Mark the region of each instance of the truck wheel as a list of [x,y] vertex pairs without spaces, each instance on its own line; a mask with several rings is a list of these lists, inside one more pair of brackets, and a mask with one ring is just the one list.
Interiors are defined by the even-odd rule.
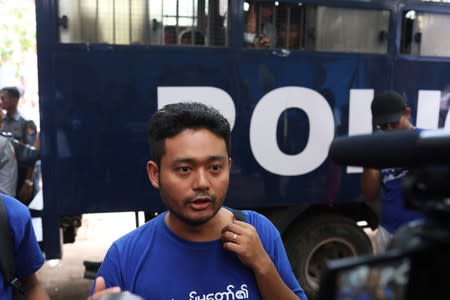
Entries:
[[319,277],[323,268],[328,260],[373,253],[371,241],[364,231],[351,219],[336,215],[323,215],[310,217],[293,225],[293,228],[287,233],[286,240],[286,249],[294,272],[300,284],[309,297],[313,298],[319,287]]

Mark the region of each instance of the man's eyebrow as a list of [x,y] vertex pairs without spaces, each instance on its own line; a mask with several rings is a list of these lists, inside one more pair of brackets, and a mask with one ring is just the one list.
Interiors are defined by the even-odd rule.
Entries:
[[[198,160],[191,158],[185,158],[181,157],[176,159],[172,162],[172,165],[183,164],[183,163],[190,164],[195,164]],[[218,155],[212,155],[207,158],[206,161],[226,161],[230,158],[228,156]]]
[[228,156],[218,155],[214,156],[210,156],[208,160],[210,161],[217,160],[223,161],[227,161],[229,158]]
[[176,158],[178,159],[174,159],[171,163],[171,165],[187,164],[191,164],[194,163],[194,159],[188,158]]

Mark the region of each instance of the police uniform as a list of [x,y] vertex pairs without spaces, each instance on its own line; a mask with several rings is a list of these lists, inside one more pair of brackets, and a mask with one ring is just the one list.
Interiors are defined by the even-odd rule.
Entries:
[[17,176],[18,176],[17,169],[17,163],[13,146],[10,141],[11,136],[9,136],[6,134],[0,134],[0,192],[8,195],[15,196],[16,192]]

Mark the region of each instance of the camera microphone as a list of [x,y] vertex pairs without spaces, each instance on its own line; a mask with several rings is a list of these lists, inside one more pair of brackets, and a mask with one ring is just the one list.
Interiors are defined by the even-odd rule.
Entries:
[[438,129],[436,130],[409,130],[390,132],[376,132],[373,134],[361,135],[357,135],[346,137],[336,137],[330,146],[329,157],[339,164],[354,166],[360,166],[372,168],[416,167],[426,164],[446,164],[450,163],[450,131],[446,130]]

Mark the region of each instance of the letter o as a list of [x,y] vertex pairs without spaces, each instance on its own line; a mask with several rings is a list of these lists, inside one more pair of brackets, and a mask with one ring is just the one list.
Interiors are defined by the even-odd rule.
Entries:
[[[254,110],[250,125],[250,143],[252,152],[257,162],[265,169],[270,172],[281,175],[290,176],[302,175],[310,172],[320,166],[327,157],[330,145],[334,137],[334,119],[332,111],[328,103],[324,97],[314,90],[302,87],[282,87],[274,90],[268,93],[259,101]],[[308,140],[306,146],[303,151],[295,155],[289,155],[281,151],[277,143],[276,133],[278,120],[283,111],[290,108],[297,108],[303,110],[308,117],[310,128]]]

